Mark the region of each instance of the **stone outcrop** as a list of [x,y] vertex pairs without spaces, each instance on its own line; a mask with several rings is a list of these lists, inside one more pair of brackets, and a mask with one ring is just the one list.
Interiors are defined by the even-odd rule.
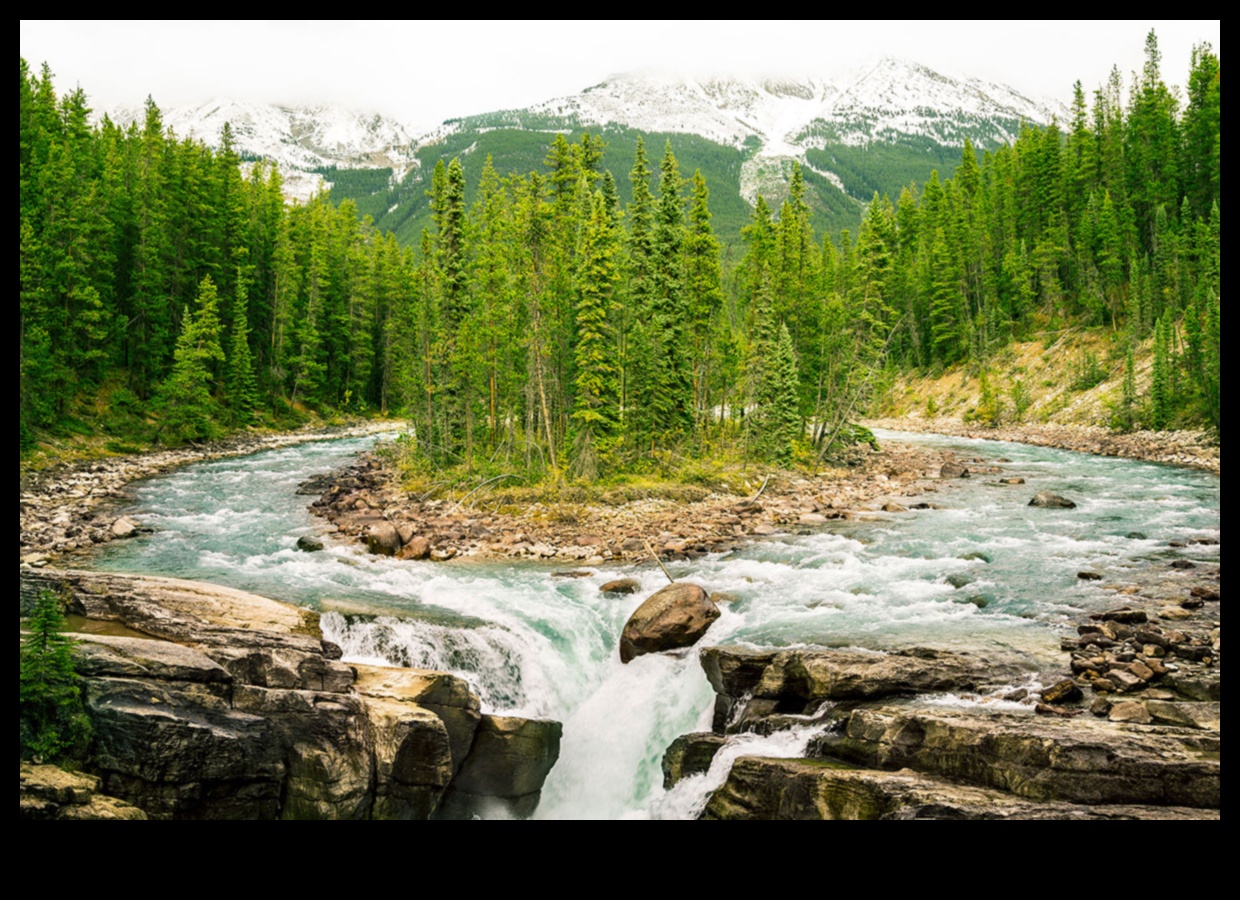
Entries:
[[65,820],[144,820],[148,818],[142,810],[115,798],[100,793],[100,779],[94,776],[69,772],[52,765],[36,765],[25,762],[19,762],[19,819],[24,821]]
[[655,592],[631,615],[624,627],[620,642],[620,657],[624,664],[641,655],[689,647],[696,643],[721,613],[702,587],[686,583],[673,583]]
[[1016,819],[1090,820],[1175,819],[1220,819],[1220,811],[1178,807],[1111,804],[1090,806],[1060,802],[1040,803],[1026,801],[1002,792],[964,785],[906,770],[887,772],[850,769],[828,761],[743,758],[736,761],[725,784],[712,795],[703,814],[704,819],[880,820],[963,819],[999,820]]
[[775,716],[803,716],[818,711],[826,701],[854,701],[948,690],[970,690],[1012,674],[1015,669],[967,655],[931,650],[908,650],[885,653],[846,650],[762,652],[733,647],[710,647],[701,651],[702,666],[717,695],[713,729],[720,733],[753,730],[767,730],[787,724]]
[[[1097,612],[1083,629],[1092,653],[1126,639],[1151,647],[1145,661],[1115,662],[1127,674],[1147,681],[1116,698],[1115,671],[1106,671],[1107,694],[1087,677],[1045,679],[1048,688],[1007,688],[1020,669],[980,658],[937,651],[755,651],[732,647],[704,647],[701,664],[717,694],[712,733],[682,735],[662,756],[665,788],[705,771],[732,735],[748,731],[763,734],[796,726],[817,728],[801,760],[739,758],[707,803],[702,818],[919,818],[1048,819],[1220,818],[1221,711],[1214,657],[1199,655],[1191,633],[1165,632],[1152,624],[1139,606]],[[950,691],[976,701],[964,709],[925,703],[920,695]],[[1013,712],[1012,701],[1032,705],[1046,715]],[[1159,677],[1152,667],[1161,658],[1175,660]]]
[[340,649],[318,635],[315,615],[242,592],[179,580],[43,569],[22,571],[22,595],[49,588],[69,597],[72,607],[158,638],[81,635],[75,651],[95,740],[86,766],[104,792],[157,818],[414,819],[488,811],[497,804],[509,815],[528,816],[536,808],[542,783],[559,755],[560,723],[481,715],[479,699],[460,678],[440,672],[349,665],[340,661]]
[[543,783],[559,755],[562,726],[559,722],[500,716],[484,715],[481,719],[471,748],[445,800],[442,815],[446,818],[472,818],[475,814],[500,813],[516,818],[531,816],[537,807]]
[[685,778],[707,772],[718,751],[726,744],[727,740],[725,736],[709,732],[693,733],[679,737],[669,746],[662,759],[663,783],[665,789],[670,789],[678,782]]
[[1087,804],[1140,804],[1218,808],[1221,801],[1220,736],[1167,729],[1126,730],[1097,720],[982,714],[950,710],[855,709],[841,720],[839,733],[829,733],[812,748],[813,755],[830,755],[868,768],[887,770],[911,768],[919,772],[1004,791],[1033,801],[1062,801]]

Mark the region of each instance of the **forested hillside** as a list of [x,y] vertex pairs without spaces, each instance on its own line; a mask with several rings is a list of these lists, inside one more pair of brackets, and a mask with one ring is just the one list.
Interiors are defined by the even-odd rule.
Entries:
[[[1152,34],[1145,69],[1126,97],[1118,73],[1090,99],[1078,85],[1070,123],[1023,131],[1011,146],[978,156],[968,144],[956,173],[910,186],[894,201],[876,194],[855,234],[818,234],[803,171],[795,167],[782,204],[717,212],[695,139],[676,136],[649,145],[629,132],[556,135],[530,172],[528,135],[514,136],[511,160],[449,148],[423,161],[430,174],[423,209],[396,234],[379,232],[351,201],[285,204],[277,170],[261,163],[244,166],[226,136],[217,150],[170,133],[153,102],[140,126],[91,125],[83,91],[56,96],[50,72],[20,68],[20,406],[22,447],[72,428],[112,430],[116,445],[194,441],[301,409],[400,412],[416,425],[412,451],[428,465],[582,478],[710,455],[807,463],[861,433],[851,426],[893,369],[969,364],[984,372],[990,356],[1008,342],[1074,324],[1111,328],[1118,360],[1145,341],[1156,347],[1152,384],[1127,390],[1118,425],[1219,422],[1220,166],[1219,59],[1206,45],[1197,50],[1184,104],[1163,84]],[[722,259],[718,219],[744,223],[731,262]]]

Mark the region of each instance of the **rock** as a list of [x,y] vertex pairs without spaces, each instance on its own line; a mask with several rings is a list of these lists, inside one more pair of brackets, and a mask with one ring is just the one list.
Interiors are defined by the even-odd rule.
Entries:
[[1050,704],[1057,704],[1078,702],[1084,698],[1079,686],[1070,679],[1065,679],[1043,690],[1041,695],[1044,702]]
[[710,593],[710,600],[717,605],[734,603],[741,599],[739,595],[732,592],[722,591],[719,591]]
[[1037,820],[1217,819],[1220,814],[1214,810],[1129,804],[1083,805],[1057,801],[1035,802],[994,790],[971,787],[906,770],[896,772],[860,771],[822,760],[740,758],[733,765],[727,780],[711,797],[701,818],[709,820]]
[[280,738],[271,722],[257,715],[233,709],[228,701],[208,685],[127,678],[87,678],[84,684],[84,700],[95,731],[90,766],[101,775],[107,792],[137,806],[155,818],[273,819],[279,815],[284,773],[284,757]]
[[967,561],[980,561],[990,564],[992,561],[992,557],[988,554],[981,551],[971,551],[959,556],[958,558]]
[[622,578],[609,581],[600,586],[599,591],[601,593],[611,595],[628,595],[636,593],[641,589],[641,584],[637,579],[631,578]]
[[828,520],[826,516],[816,513],[807,513],[799,515],[798,524],[805,525],[818,525],[825,524]]
[[1148,804],[1218,808],[1221,800],[1219,740],[1207,733],[1169,730],[1161,733],[1118,729],[1112,723],[1090,717],[1069,719],[933,710],[861,709],[842,715],[842,728],[811,743],[811,755],[832,755],[869,768],[895,770],[907,767],[928,775],[948,778],[976,786],[1008,791],[1028,800],[1110,804]]
[[309,536],[303,536],[298,539],[296,546],[297,549],[304,552],[316,552],[324,550],[324,542],[316,537]]
[[1133,724],[1148,724],[1153,720],[1143,702],[1127,700],[1118,702],[1111,706],[1107,716],[1110,721]]
[[1221,733],[1221,704],[1217,702],[1195,702],[1185,703],[1151,699],[1145,701],[1145,707],[1154,722],[1173,726],[1202,729]]
[[726,744],[727,740],[725,736],[708,732],[683,735],[677,738],[666,750],[662,759],[663,785],[665,790],[669,790],[682,779],[707,772],[717,752]]
[[940,478],[963,478],[970,477],[970,471],[968,467],[959,463],[949,461],[942,464],[939,475]]
[[1081,580],[1094,581],[1098,581],[1102,580],[1104,576],[1102,574],[1090,571],[1083,571],[1085,570],[1077,572],[1077,578]]
[[1184,620],[1192,618],[1193,614],[1192,610],[1176,606],[1168,606],[1160,609],[1157,614],[1159,619],[1166,621],[1175,621]]
[[1198,566],[1190,560],[1182,559],[1178,559],[1170,562],[1170,567],[1175,569],[1184,570],[1194,569]]
[[551,577],[556,578],[578,579],[592,576],[594,573],[587,570],[570,570],[568,571],[561,571],[553,572]]
[[1220,601],[1220,590],[1202,586],[1195,586],[1189,591],[1192,597],[1206,601]]
[[426,537],[420,536],[414,536],[404,545],[398,555],[400,559],[413,560],[424,560],[429,557],[432,549],[430,542]]
[[882,511],[890,513],[899,513],[906,512],[909,510],[900,504],[893,501],[890,501],[883,504]]
[[1125,670],[1119,669],[1112,669],[1107,675],[1107,679],[1115,684],[1120,691],[1127,692],[1131,692],[1139,689],[1144,686],[1145,682],[1135,675]]
[[1048,491],[1043,491],[1037,493],[1031,500],[1028,505],[1036,507],[1046,508],[1071,509],[1076,507],[1076,503],[1066,498]]
[[317,614],[247,592],[205,583],[156,576],[45,569],[36,571],[23,569],[20,574],[20,597],[23,610],[43,588],[71,597],[71,611],[92,619],[119,622],[135,630],[170,640],[193,641],[205,631],[223,635],[235,629],[256,630],[285,634],[314,634],[316,642],[319,635]]
[[1068,718],[1080,715],[1082,711],[1079,709],[1070,709],[1065,707],[1039,702],[1035,704],[1035,714]]
[[235,710],[257,716],[269,724],[279,747],[284,766],[279,818],[292,820],[361,819],[369,817],[372,799],[373,732],[364,701],[357,695],[315,691],[273,689],[241,685],[234,690],[233,705]]
[[391,522],[381,521],[370,525],[366,533],[366,544],[371,553],[380,555],[393,556],[401,549],[402,545],[398,530]]
[[818,709],[824,701],[854,701],[917,693],[969,690],[981,684],[1016,676],[1017,670],[998,662],[950,652],[920,649],[883,653],[849,650],[759,652],[735,647],[707,647],[701,653],[701,665],[717,695],[713,729],[719,733],[754,729],[758,723],[778,709],[781,714],[806,715]]
[[111,534],[114,538],[121,539],[129,538],[137,534],[139,526],[137,522],[130,517],[124,516],[115,521],[111,528]]
[[515,817],[529,817],[536,808],[544,781],[559,756],[562,727],[560,722],[485,715],[479,724],[473,745],[445,800],[441,815],[445,818],[469,818],[477,812],[486,812],[498,806],[500,811]]
[[421,820],[429,818],[438,810],[442,796],[453,775],[453,768],[450,737],[443,721],[434,713],[411,702],[389,698],[367,697],[365,701],[373,732],[375,763],[375,792],[372,819]]
[[359,665],[355,666],[357,672],[356,691],[368,700],[375,699],[413,704],[438,716],[447,730],[452,769],[454,775],[460,769],[473,743],[480,718],[480,701],[464,680],[450,674],[423,670]]
[[1148,540],[1147,535],[1143,532],[1137,531],[1133,531],[1126,534],[1126,539],[1139,540]]
[[774,526],[767,524],[759,524],[752,529],[752,533],[756,535],[765,536],[774,534],[778,531]]
[[19,761],[19,820],[144,820],[149,817],[142,810],[115,798],[100,794],[100,780],[97,776],[68,772],[52,765],[37,765]]
[[684,648],[696,643],[721,613],[701,587],[687,583],[674,583],[656,591],[636,610],[625,624],[620,641],[620,655],[622,662],[627,663],[638,656],[649,653]]
[[1008,477],[999,480],[999,483],[1003,485],[1021,485],[1026,483],[1026,480],[1022,477]]
[[200,651],[167,641],[103,635],[82,634],[75,637],[75,666],[79,675],[86,677],[150,678],[165,681],[177,681],[227,685],[233,683],[233,677],[225,668]]
[[974,580],[972,577],[964,573],[953,573],[946,576],[945,581],[955,589],[959,589],[971,584]]
[[1109,700],[1101,696],[1096,696],[1091,702],[1089,708],[1090,713],[1098,717],[1106,717],[1109,713],[1113,705]]
[[1099,621],[1117,623],[1127,625],[1141,624],[1147,622],[1147,614],[1142,610],[1136,610],[1125,607],[1091,615],[1091,618]]

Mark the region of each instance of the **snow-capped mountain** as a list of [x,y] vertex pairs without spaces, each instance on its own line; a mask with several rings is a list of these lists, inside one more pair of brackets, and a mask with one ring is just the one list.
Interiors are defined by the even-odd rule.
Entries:
[[[303,200],[326,182],[311,170],[327,167],[350,168],[392,168],[395,181],[401,179],[416,162],[414,136],[405,125],[382,115],[326,106],[287,106],[215,98],[204,103],[162,110],[164,124],[181,137],[195,136],[216,147],[224,123],[231,124],[235,147],[245,157],[275,160],[286,177],[286,191]],[[110,112],[112,119],[125,126],[131,121],[142,122],[143,108],[124,107]]]
[[[754,147],[742,170],[742,193],[751,203],[770,181],[784,178],[793,160],[810,167],[805,150],[838,145],[856,147],[921,139],[946,147],[961,147],[967,137],[980,147],[993,147],[1014,139],[1022,122],[1045,124],[1055,117],[1066,118],[1067,111],[1058,101],[1036,101],[1009,87],[973,78],[953,78],[911,61],[884,57],[873,65],[833,78],[695,78],[654,74],[618,75],[577,94],[542,102],[526,109],[494,113],[452,122],[449,129],[505,126],[551,129],[564,122],[589,127],[621,125],[645,132],[692,133],[732,147]],[[839,177],[827,169],[814,168],[843,191]]]
[[[923,180],[932,165],[947,166],[967,137],[982,149],[1013,140],[1022,122],[1039,125],[1068,115],[1059,102],[1032,99],[1009,87],[972,78],[948,76],[912,61],[884,58],[873,64],[836,77],[688,77],[646,73],[615,76],[573,95],[541,102],[525,109],[505,110],[450,120],[433,129],[418,129],[379,115],[325,106],[302,107],[217,100],[163,111],[165,124],[182,136],[195,135],[216,146],[223,123],[230,122],[237,149],[247,158],[272,158],[282,167],[288,193],[303,200],[324,185],[320,168],[392,167],[392,199],[374,213],[377,220],[393,214],[404,222],[403,204],[423,202],[423,186],[411,184],[403,193],[396,187],[409,174],[415,182],[429,175],[419,171],[419,155],[431,160],[443,153],[489,152],[488,132],[503,128],[545,132],[578,128],[624,127],[649,134],[687,133],[727,147],[741,156],[739,182],[731,174],[733,189],[752,205],[759,193],[778,203],[794,161],[821,177],[817,191],[837,192],[835,201],[823,197],[824,208],[859,210],[875,189],[897,191],[903,185],[863,176],[867,165],[891,180],[894,167],[876,162],[881,153],[903,153],[900,177]],[[141,118],[141,109],[112,110],[112,118],[123,124]]]

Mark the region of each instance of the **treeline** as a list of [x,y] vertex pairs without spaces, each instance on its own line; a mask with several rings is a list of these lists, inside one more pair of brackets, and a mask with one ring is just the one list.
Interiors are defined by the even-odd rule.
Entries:
[[22,445],[32,442],[32,431],[64,422],[79,399],[104,396],[118,416],[156,421],[144,438],[172,442],[202,439],[301,404],[338,409],[385,405],[389,385],[386,359],[388,310],[410,291],[411,254],[358,218],[352,204],[330,205],[324,196],[304,205],[286,205],[279,172],[262,162],[243,167],[226,127],[217,151],[196,140],[179,139],[164,127],[158,108],[148,99],[144,122],[122,129],[106,118],[95,127],[82,89],[57,97],[48,68],[35,75],[20,61],[20,348],[20,408]]
[[[1120,424],[1163,427],[1195,417],[1219,424],[1220,164],[1219,60],[1207,45],[1195,51],[1184,108],[1161,80],[1157,47],[1151,34],[1145,68],[1125,103],[1118,73],[1087,102],[1079,84],[1068,128],[1024,129],[1013,145],[979,157],[968,144],[953,177],[906,188],[895,203],[876,195],[854,237],[817,235],[803,172],[794,167],[786,200],[775,211],[760,197],[742,233],[744,255],[724,273],[704,176],[684,177],[669,140],[656,170],[640,137],[620,179],[608,169],[606,143],[598,135],[556,136],[539,171],[503,176],[488,157],[471,180],[459,157],[436,162],[427,192],[431,220],[411,249],[378,231],[350,202],[286,205],[278,172],[260,163],[243,172],[226,129],[218,150],[167,133],[152,102],[140,126],[91,125],[81,90],[57,99],[47,70],[35,76],[21,63],[21,417],[23,437],[62,418],[73,398],[112,384],[111,401],[150,413],[159,440],[196,440],[288,407],[392,410],[413,421],[415,450],[429,466],[584,477],[725,453],[748,459],[812,461],[864,432],[853,427],[885,375],[897,367],[984,366],[995,351],[1015,339],[1083,324],[1111,327],[1128,368]],[[1155,347],[1154,383],[1138,397],[1131,356],[1141,341]]]
[[895,203],[876,196],[866,215],[858,244],[881,246],[883,300],[900,322],[890,346],[893,358],[906,366],[933,367],[966,361],[979,365],[1008,342],[1072,325],[1103,325],[1121,333],[1120,358],[1141,341],[1152,340],[1156,354],[1154,382],[1143,404],[1128,387],[1118,423],[1131,426],[1139,416],[1154,428],[1198,420],[1220,425],[1220,62],[1207,44],[1194,49],[1184,106],[1161,79],[1156,36],[1147,38],[1145,66],[1125,98],[1118,69],[1088,102],[1078,81],[1066,133],[1056,122],[1043,129],[1024,128],[1013,145],[978,157],[968,143],[954,177],[942,181],[936,171],[922,188],[910,184]]

